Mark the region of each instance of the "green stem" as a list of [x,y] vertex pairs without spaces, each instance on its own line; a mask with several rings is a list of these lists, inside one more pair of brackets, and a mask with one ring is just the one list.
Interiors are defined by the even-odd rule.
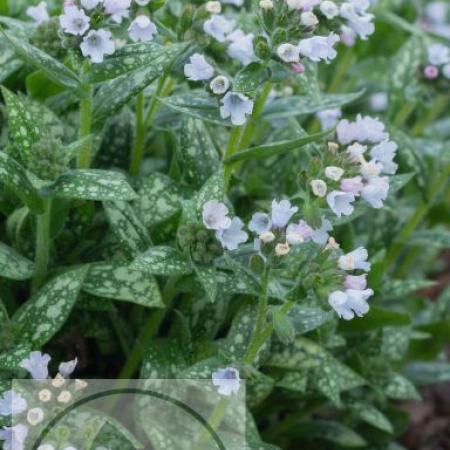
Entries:
[[51,199],[44,199],[44,212],[37,216],[36,237],[35,264],[35,273],[32,285],[32,292],[36,292],[44,283],[47,276],[50,251],[50,229],[51,207]]
[[140,365],[145,353],[145,350],[158,332],[162,322],[164,319],[169,306],[176,293],[175,285],[176,283],[176,277],[168,280],[163,292],[163,301],[166,306],[166,309],[159,309],[150,314],[144,326],[141,334],[138,338],[127,360],[118,377],[120,379],[129,379],[134,376]]
[[413,111],[414,111],[415,105],[414,103],[406,102],[394,118],[393,123],[396,127],[401,127],[406,122]]
[[328,93],[333,93],[338,92],[344,78],[352,66],[355,59],[355,56],[352,48],[347,48],[344,53],[338,64],[337,68],[334,72],[334,76],[332,80],[328,89]]
[[447,95],[438,95],[424,118],[416,123],[413,128],[411,132],[413,136],[418,136],[422,134],[425,128],[437,118],[442,112],[446,110],[449,100]]
[[129,170],[132,176],[137,176],[139,173],[144,150],[145,142],[146,129],[144,121],[144,116],[145,100],[144,93],[142,92],[137,95],[136,100],[136,117],[135,140],[134,145],[132,151]]
[[147,130],[151,125],[158,110],[159,106],[159,101],[158,97],[163,94],[166,95],[173,85],[173,81],[169,80],[166,87],[165,86],[167,76],[162,76],[159,80],[156,89],[155,93],[150,104],[148,112],[145,121],[145,126]]
[[[89,84],[85,86],[86,92],[86,97],[83,98],[80,103],[80,125],[79,138],[83,139],[87,137],[91,134],[93,99],[93,86]],[[91,163],[91,140],[86,138],[86,142],[84,142],[79,154],[77,164],[78,168],[83,169],[89,168]]]
[[130,353],[129,346],[126,338],[123,332],[122,325],[116,311],[111,311],[108,313],[113,328],[122,351],[125,356],[128,357]]
[[9,16],[9,9],[8,0],[0,0],[0,15],[5,16]]
[[[224,155],[224,160],[230,157],[234,154],[239,150],[239,145],[242,134],[242,128],[237,126],[232,128],[229,139],[228,145],[226,151]],[[233,165],[230,164],[225,166],[224,172],[225,186],[225,190],[227,190],[229,185],[233,169]]]

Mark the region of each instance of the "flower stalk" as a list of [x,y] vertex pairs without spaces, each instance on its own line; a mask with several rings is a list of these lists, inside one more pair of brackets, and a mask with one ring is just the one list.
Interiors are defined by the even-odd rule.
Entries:
[[78,156],[77,165],[78,169],[86,169],[90,167],[91,163],[91,148],[92,144],[90,139],[85,139],[91,134],[93,101],[93,87],[90,83],[85,86],[86,96],[80,101],[80,125],[79,138],[85,140]]

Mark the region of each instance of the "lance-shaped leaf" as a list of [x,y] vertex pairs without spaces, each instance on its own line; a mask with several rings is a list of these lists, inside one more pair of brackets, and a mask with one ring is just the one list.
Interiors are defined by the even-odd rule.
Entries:
[[0,354],[0,370],[15,371],[19,369],[21,363],[29,354],[31,350],[31,344],[24,342],[26,343],[21,343],[11,350]]
[[33,144],[37,142],[44,136],[45,130],[38,116],[34,114],[25,100],[2,86],[1,90],[7,107],[9,131],[10,136],[19,150],[22,161],[27,161]]
[[68,88],[73,92],[80,96],[83,96],[83,90],[79,79],[76,73],[46,53],[30,44],[24,39],[19,39],[15,37],[3,30],[1,30],[9,42],[14,48],[19,55],[36,68],[41,70],[53,81]]
[[354,101],[363,95],[364,91],[359,91],[359,92],[347,94],[324,94],[316,99],[312,99],[307,96],[294,96],[275,99],[271,104],[266,107],[263,116],[264,119],[270,120],[293,117],[303,115],[313,114],[327,109],[336,108],[345,105]]
[[159,246],[157,247],[153,247],[135,259],[131,267],[149,274],[168,276],[183,275],[191,273],[193,270],[191,263],[179,252],[173,248],[164,246]]
[[389,177],[389,194],[391,195],[395,193],[400,190],[406,185],[414,178],[415,174],[413,173],[408,173],[404,174],[396,175]]
[[270,73],[265,64],[255,62],[248,65],[244,68],[239,71],[236,75],[233,82],[233,91],[238,92],[249,92],[254,91],[262,84],[270,78]]
[[420,395],[413,384],[407,378],[397,373],[393,373],[384,388],[384,391],[389,398],[399,400],[420,400],[421,396]]
[[218,290],[218,284],[216,274],[216,269],[212,266],[196,266],[195,271],[197,278],[201,283],[208,298],[211,302],[215,302]]
[[122,201],[118,202],[105,202],[104,206],[107,218],[113,232],[119,241],[122,247],[131,257],[135,257],[146,249],[151,245],[150,237],[146,228],[141,221],[130,204]]
[[14,337],[11,323],[7,309],[0,298],[0,325],[1,323],[0,330],[0,353],[5,349],[11,348],[10,347],[14,341]]
[[202,211],[203,205],[208,201],[214,200],[219,201],[223,201],[225,196],[224,173],[222,169],[220,169],[207,180],[195,197],[196,206],[198,212]]
[[186,44],[163,45],[153,42],[147,42],[127,45],[118,50],[110,57],[102,63],[93,65],[89,77],[90,82],[99,82],[112,79],[148,66],[154,70],[156,78],[187,48]]
[[67,172],[60,176],[54,183],[43,190],[43,194],[50,197],[104,201],[133,200],[137,196],[129,184],[125,176],[118,172],[95,169],[81,169]]
[[306,145],[323,139],[335,130],[331,129],[325,131],[304,137],[287,141],[278,142],[266,145],[259,146],[238,152],[229,158],[225,160],[225,164],[230,164],[250,159],[262,159],[281,154],[298,149]]
[[207,122],[230,127],[232,126],[230,119],[223,119],[220,114],[220,106],[217,100],[207,96],[197,91],[188,94],[176,95],[159,99],[160,101],[169,108],[178,112]]
[[353,414],[361,420],[379,429],[388,433],[392,433],[393,429],[392,425],[385,415],[380,411],[376,408],[368,403],[359,402],[352,404],[349,408]]
[[136,95],[141,92],[156,79],[170,68],[176,58],[186,49],[186,45],[181,44],[168,47],[163,47],[160,56],[145,66],[139,69],[106,82],[101,86],[94,99],[94,107],[93,116],[96,124],[99,125]]
[[450,381],[450,363],[446,362],[412,362],[406,366],[404,371],[408,378],[416,384],[423,385],[428,385],[436,383],[441,383]]
[[99,297],[135,303],[147,307],[164,307],[158,285],[153,277],[136,270],[130,269],[130,267],[121,263],[106,263],[100,263],[92,264],[89,273],[84,282],[83,289],[86,292]]
[[0,242],[0,277],[16,280],[25,280],[32,277],[34,270],[34,263],[21,255],[12,248]]
[[13,324],[17,337],[20,341],[29,343],[35,347],[40,347],[49,341],[60,329],[66,321],[75,303],[87,273],[89,267],[83,267],[68,271],[58,276],[49,282],[30,299],[17,310],[13,317]]
[[5,153],[0,151],[0,181],[22,200],[27,207],[32,211],[38,214],[43,212],[43,203],[41,198],[29,179],[24,168],[11,157]]

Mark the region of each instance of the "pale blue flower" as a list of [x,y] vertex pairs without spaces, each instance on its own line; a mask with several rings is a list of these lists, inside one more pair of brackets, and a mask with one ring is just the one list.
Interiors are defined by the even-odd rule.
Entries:
[[331,33],[327,36],[315,36],[301,40],[299,43],[299,48],[300,54],[306,57],[315,62],[323,61],[328,62],[332,60],[336,57],[337,53],[333,46],[340,40],[338,35],[334,33]]
[[271,217],[274,228],[284,228],[288,223],[294,214],[298,211],[298,207],[292,206],[289,200],[282,200],[279,202],[273,199],[272,204]]
[[93,63],[99,63],[103,62],[105,55],[110,55],[114,54],[115,50],[115,44],[111,32],[102,28],[97,30],[92,30],[84,37],[82,42],[80,46],[81,51],[84,56],[89,58]]
[[330,238],[328,231],[332,231],[333,227],[330,221],[324,217],[322,215],[322,222],[321,227],[317,229],[313,229],[311,235],[311,240],[315,243],[319,245],[324,245],[328,242],[329,236]]
[[231,220],[228,216],[229,211],[226,205],[223,203],[215,201],[207,201],[203,206],[202,216],[204,225],[207,229],[216,230],[223,230],[229,228],[231,225]]
[[28,434],[28,429],[24,424],[20,424],[10,427],[5,427],[0,430],[0,440],[4,440],[3,446],[3,450],[23,450],[25,447],[25,441]]
[[206,60],[204,56],[198,53],[196,53],[190,57],[190,63],[185,64],[184,69],[184,74],[189,80],[194,81],[208,80],[212,78],[214,74],[214,69]]
[[31,18],[38,24],[40,24],[48,21],[50,17],[48,11],[47,7],[47,3],[45,1],[41,1],[37,6],[32,6],[28,7],[26,11],[26,15]]
[[326,130],[332,128],[337,125],[338,122],[342,115],[342,111],[339,107],[330,109],[319,111],[316,115],[319,120],[321,124],[321,129]]
[[255,57],[253,45],[254,34],[246,34],[241,30],[237,29],[232,33],[227,36],[227,41],[231,42],[228,47],[227,53],[230,57],[239,61],[245,66],[249,64],[255,60]]
[[374,33],[375,29],[373,22],[374,15],[370,14],[366,14],[363,9],[359,9],[355,8],[352,4],[348,3],[342,3],[340,11],[340,15],[347,20],[347,24],[361,39],[366,40],[368,36]]
[[368,258],[368,253],[366,249],[362,247],[360,247],[355,250],[339,257],[338,262],[339,268],[346,271],[358,270],[362,270],[368,272],[370,271],[371,265],[367,260]]
[[367,287],[367,278],[366,274],[362,274],[364,275],[353,276],[355,275],[348,275],[346,276],[344,284],[346,289],[359,290],[365,290]]
[[272,222],[270,216],[265,213],[258,212],[253,214],[252,218],[248,226],[249,230],[260,235],[267,232],[271,230],[272,226]]
[[233,21],[229,21],[224,17],[220,15],[214,15],[205,21],[203,25],[203,29],[205,33],[211,36],[220,42],[225,42],[227,36],[233,29],[234,25]]
[[366,201],[374,208],[379,208],[383,207],[383,202],[387,199],[389,191],[389,181],[387,177],[375,177],[370,179],[361,191],[361,197]]
[[70,376],[74,371],[76,367],[78,362],[77,358],[74,359],[70,361],[60,363],[58,370],[59,374],[60,374],[65,378],[69,378]]
[[216,231],[216,236],[222,245],[222,247],[228,250],[237,250],[240,244],[242,244],[246,242],[248,238],[248,234],[243,230],[244,223],[238,217],[234,217],[231,221],[231,225],[227,229],[223,229]]
[[330,294],[328,300],[331,307],[335,310],[339,317],[343,318],[345,320],[352,320],[355,316],[361,317],[369,311],[370,307],[367,301],[373,294],[373,290],[369,289],[363,290],[357,290],[347,289],[345,292],[341,291],[336,291]]
[[324,16],[328,19],[332,19],[338,15],[339,15],[339,9],[337,5],[333,1],[325,0],[320,5],[320,10]]
[[233,394],[237,394],[240,388],[241,381],[239,372],[236,368],[230,367],[226,367],[228,368],[220,369],[212,374],[212,381],[214,385],[218,388],[218,393],[224,396],[229,397]]
[[78,36],[82,36],[89,28],[91,19],[87,16],[83,10],[78,8],[75,6],[71,6],[64,9],[64,14],[59,17],[60,24],[64,32],[70,34]]
[[398,166],[394,161],[396,153],[398,147],[396,143],[388,140],[386,140],[373,147],[370,152],[371,157],[382,164],[382,172],[389,174],[395,174],[397,170]]
[[230,117],[233,125],[239,126],[245,124],[246,120],[246,116],[252,114],[253,110],[254,102],[244,95],[244,94],[232,92],[229,92],[221,99],[222,105],[220,108],[220,113],[222,118],[226,118]]
[[131,0],[104,0],[104,4],[105,12],[109,15],[111,15],[112,20],[117,23],[121,23],[123,19],[129,17],[129,10],[131,6]]
[[351,204],[355,201],[355,196],[351,193],[346,192],[334,190],[327,194],[327,202],[330,208],[336,216],[340,218],[342,215],[347,216],[352,214],[354,210],[354,206]]
[[384,124],[378,119],[367,116],[363,117],[359,114],[355,122],[351,122],[346,119],[340,121],[337,126],[336,130],[338,139],[340,143],[346,145],[355,142],[363,143],[366,142],[376,144],[389,138],[389,136],[385,129]]
[[48,365],[51,359],[50,355],[46,354],[43,354],[39,351],[32,351],[27,359],[22,360],[19,366],[29,372],[33,379],[38,380],[44,380],[48,379],[49,372],[48,369]]
[[12,390],[7,390],[9,391],[4,392],[2,397],[0,399],[0,415],[5,416],[13,416],[19,414],[23,412],[27,409],[27,403],[25,399],[19,394]]
[[355,196],[359,196],[361,191],[364,186],[363,182],[362,181],[362,177],[358,176],[355,177],[342,179],[340,185],[340,189],[344,192],[351,193]]
[[86,9],[89,10],[91,10],[95,8],[101,3],[104,1],[102,0],[81,0],[81,6]]
[[148,16],[144,15],[138,15],[133,21],[128,28],[128,32],[131,39],[135,42],[147,42],[153,40],[155,34],[157,34],[157,29],[156,25],[152,22]]
[[443,65],[450,62],[450,48],[443,44],[437,43],[433,44],[427,48],[428,60],[430,64],[437,66]]
[[288,243],[292,245],[297,245],[303,243],[301,242],[306,242],[311,239],[314,233],[313,229],[303,220],[301,220],[297,223],[289,224],[286,230],[286,238]]

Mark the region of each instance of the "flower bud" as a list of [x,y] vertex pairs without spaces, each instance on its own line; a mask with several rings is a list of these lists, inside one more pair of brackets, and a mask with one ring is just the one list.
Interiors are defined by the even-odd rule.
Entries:
[[319,22],[317,17],[314,13],[310,11],[307,11],[302,13],[300,19],[300,23],[304,26],[310,28],[315,27]]
[[44,413],[42,409],[40,408],[33,408],[28,411],[27,416],[27,420],[30,425],[35,426],[42,422],[44,419]]
[[325,168],[325,173],[326,177],[334,181],[339,181],[342,177],[344,173],[344,171],[342,168],[334,166],[330,166]]
[[327,192],[327,185],[323,180],[317,179],[316,180],[312,180],[310,184],[313,192],[316,196],[321,197],[325,197],[325,196]]
[[228,91],[228,90],[230,86],[230,82],[228,78],[224,76],[220,75],[219,75],[212,80],[210,84],[211,89],[214,94],[221,95]]
[[261,241],[264,243],[269,243],[274,241],[275,240],[275,236],[273,232],[269,231],[262,233],[260,236]]
[[53,387],[57,388],[61,388],[66,382],[66,381],[62,375],[58,373],[55,378],[51,381]]
[[206,9],[209,13],[214,14],[219,14],[221,11],[221,3],[218,1],[208,1],[206,4]]
[[337,250],[341,247],[340,246],[336,241],[334,237],[329,237],[328,242],[325,248],[328,250],[332,251],[333,250]]
[[261,0],[259,4],[260,8],[264,10],[269,10],[273,9],[274,5],[272,0]]
[[72,400],[72,395],[69,391],[65,390],[64,390],[58,395],[57,399],[59,403],[67,404],[68,403]]
[[290,247],[288,243],[287,242],[285,243],[281,243],[277,244],[275,248],[275,252],[277,256],[283,256],[288,254],[290,250]]
[[336,154],[339,148],[339,144],[335,142],[328,142],[328,149],[332,154]]
[[436,79],[439,75],[439,70],[436,66],[430,65],[429,65],[425,67],[424,71],[424,75],[427,79],[432,80]]

